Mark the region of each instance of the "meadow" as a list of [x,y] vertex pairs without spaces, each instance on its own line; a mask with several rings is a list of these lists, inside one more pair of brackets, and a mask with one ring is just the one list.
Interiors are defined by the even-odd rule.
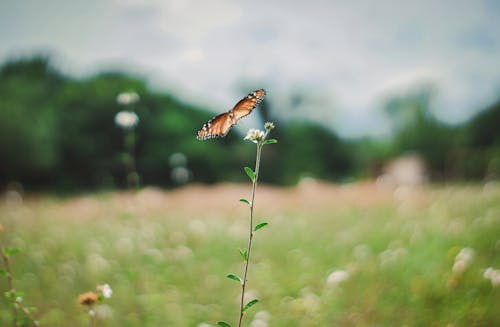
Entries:
[[[270,224],[256,233],[250,267],[249,292],[261,301],[247,311],[244,326],[495,326],[500,325],[500,286],[483,276],[487,267],[500,268],[500,184],[431,186],[416,188],[383,189],[372,183],[334,185],[308,180],[291,189],[260,185],[256,197],[256,222],[266,220]],[[246,246],[248,208],[237,200],[250,196],[250,185],[220,184],[215,186],[191,185],[169,191],[146,187],[135,192],[121,191],[72,196],[5,194],[0,205],[1,243],[6,247],[17,247],[23,250],[11,258],[15,289],[25,293],[23,303],[38,308],[34,315],[42,326],[88,326],[88,317],[84,308],[77,303],[78,295],[95,289],[97,285],[109,283],[114,294],[96,307],[97,326],[214,326],[219,319],[233,323],[237,320],[239,288],[238,283],[225,277],[229,273],[241,274],[243,265],[238,250]],[[11,326],[11,309],[3,297],[0,301],[0,326]],[[8,289],[3,276],[0,285],[2,292]]]

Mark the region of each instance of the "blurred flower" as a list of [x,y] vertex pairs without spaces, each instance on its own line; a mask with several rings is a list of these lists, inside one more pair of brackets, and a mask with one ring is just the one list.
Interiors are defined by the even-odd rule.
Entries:
[[117,97],[116,101],[121,105],[128,105],[133,104],[138,102],[140,98],[138,94],[135,92],[121,92]]
[[181,166],[180,167],[176,167],[172,169],[171,174],[171,179],[177,184],[184,184],[188,182],[191,176],[191,172],[186,168]]
[[114,120],[116,125],[119,127],[126,129],[130,129],[135,127],[138,123],[139,122],[139,118],[135,112],[123,110],[123,111],[118,112],[115,116]]
[[347,271],[343,270],[334,270],[327,278],[327,285],[330,286],[336,286],[345,281],[349,278],[349,274]]
[[267,130],[271,130],[275,128],[275,125],[271,122],[266,122],[264,125],[265,129]]
[[99,285],[97,286],[97,290],[101,292],[104,298],[109,298],[111,297],[113,292],[109,284],[105,283],[107,284]]
[[495,269],[491,267],[488,267],[483,274],[483,277],[490,280],[493,287],[495,287],[500,286],[500,271],[499,269]]
[[168,160],[171,167],[176,167],[183,166],[183,167],[187,165],[187,159],[186,155],[180,152],[176,152],[169,156]]
[[78,299],[78,303],[81,305],[91,306],[95,305],[98,301],[98,296],[96,293],[92,292],[87,292],[80,295],[79,295]]
[[407,249],[403,247],[398,247],[400,248],[393,249],[389,249],[385,250],[379,254],[380,266],[383,268],[392,265],[396,263],[406,256],[408,254],[408,250]]
[[265,134],[263,131],[256,129],[250,129],[244,139],[245,140],[249,140],[253,142],[254,143],[258,143],[258,142],[263,140]]
[[475,253],[473,249],[466,247],[467,248],[462,248],[457,255],[456,255],[454,264],[452,268],[452,271],[457,274],[461,274],[466,271],[468,267],[469,267],[473,260]]

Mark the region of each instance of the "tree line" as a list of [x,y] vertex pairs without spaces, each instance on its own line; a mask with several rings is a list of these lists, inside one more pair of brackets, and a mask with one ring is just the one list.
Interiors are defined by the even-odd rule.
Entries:
[[[134,109],[140,120],[135,131],[135,157],[141,185],[153,185],[171,187],[187,182],[212,183],[226,181],[243,181],[245,176],[240,170],[243,165],[249,165],[254,155],[252,146],[242,143],[242,136],[233,131],[226,137],[215,142],[200,142],[195,139],[196,130],[213,115],[207,109],[185,103],[169,93],[152,91],[142,79],[119,72],[107,72],[84,78],[77,78],[65,75],[56,69],[45,56],[8,61],[0,67],[0,186],[4,187],[15,181],[30,190],[74,191],[126,187],[124,161],[124,132],[114,124],[114,117],[122,108],[116,99],[121,92],[132,90],[141,96]],[[291,186],[305,176],[339,182],[368,177],[373,166],[409,151],[418,153],[424,158],[433,179],[480,180],[500,177],[500,130],[497,125],[500,120],[500,102],[486,108],[471,120],[461,125],[449,126],[435,119],[428,109],[428,93],[421,92],[414,95],[391,99],[385,107],[394,123],[392,138],[381,140],[367,138],[352,140],[342,139],[332,131],[310,122],[285,121],[273,115],[273,104],[266,100],[257,113],[264,119],[272,119],[278,127],[272,132],[281,143],[268,149],[265,155],[269,157],[262,169],[262,182]],[[175,173],[182,167],[185,178],[180,180]]]

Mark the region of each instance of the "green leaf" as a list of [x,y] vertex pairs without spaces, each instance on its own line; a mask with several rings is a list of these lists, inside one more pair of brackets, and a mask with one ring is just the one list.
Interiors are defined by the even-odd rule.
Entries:
[[244,199],[240,199],[239,201],[247,204],[250,205],[250,202],[248,200]]
[[0,269],[0,276],[2,277],[7,276],[7,272],[3,269]]
[[250,301],[244,306],[243,311],[243,312],[245,311],[255,304],[258,303],[259,300],[258,299],[254,299]]
[[253,182],[255,182],[255,174],[253,170],[249,167],[244,167],[244,169],[246,173],[252,181]]
[[242,279],[238,276],[234,274],[228,274],[226,277],[228,278],[239,282],[242,283]]
[[226,322],[222,321],[218,321],[216,324],[222,327],[231,327],[231,325]]
[[5,256],[11,256],[21,252],[21,249],[16,247],[14,248],[5,248],[4,251]]
[[247,261],[248,257],[247,255],[247,251],[245,250],[241,250],[240,248],[239,252],[244,261]]
[[268,223],[267,222],[264,222],[257,224],[254,229],[254,231],[256,231],[268,225]]
[[262,143],[265,144],[272,144],[277,143],[279,142],[275,139],[270,139],[266,140]]

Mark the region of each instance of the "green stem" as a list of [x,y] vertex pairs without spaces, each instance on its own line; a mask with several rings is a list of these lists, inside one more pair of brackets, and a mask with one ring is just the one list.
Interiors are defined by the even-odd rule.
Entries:
[[[13,278],[10,266],[10,263],[9,258],[5,253],[3,246],[0,246],[0,253],[2,257],[4,263],[8,285],[9,291],[11,294],[11,296],[15,296],[15,290],[13,284]],[[17,326],[17,309],[16,304],[14,298],[12,311],[13,317],[13,327]]]
[[243,312],[244,304],[244,297],[246,288],[248,271],[249,263],[250,259],[252,242],[253,238],[253,219],[255,196],[259,172],[261,152],[262,148],[262,144],[260,141],[257,145],[256,161],[255,166],[255,177],[252,183],[252,194],[250,206],[250,220],[249,237],[247,249],[247,254],[245,264],[240,303],[240,307],[238,327],[242,327],[241,326],[243,320],[244,310]]

